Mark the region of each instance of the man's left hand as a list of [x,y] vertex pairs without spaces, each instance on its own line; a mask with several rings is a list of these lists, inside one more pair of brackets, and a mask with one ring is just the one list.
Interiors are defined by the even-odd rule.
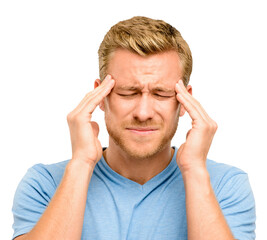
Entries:
[[206,161],[207,155],[213,139],[215,133],[217,129],[217,123],[211,119],[197,100],[193,98],[191,94],[187,90],[184,85],[182,80],[179,80],[175,87],[177,93],[176,97],[181,105],[181,111],[183,107],[185,111],[187,111],[192,120],[192,128],[188,132],[186,138],[186,142],[182,144],[178,150],[177,155],[177,163],[182,173],[199,168],[206,168]]

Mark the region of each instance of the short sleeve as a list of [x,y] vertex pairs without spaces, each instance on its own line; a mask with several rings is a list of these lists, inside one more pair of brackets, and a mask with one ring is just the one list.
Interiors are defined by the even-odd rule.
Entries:
[[255,239],[255,225],[256,217],[255,206],[255,202],[252,190],[249,181],[247,174],[241,170],[237,171],[233,170],[227,173],[224,177],[219,186],[219,192],[217,196],[218,201],[225,217],[230,228],[235,238],[239,240],[250,240]]
[[26,233],[30,231],[35,225],[38,221],[48,205],[56,189],[56,185],[52,177],[46,169],[40,164],[38,164],[29,169],[19,184],[15,192],[12,210],[14,219],[13,228],[14,230],[13,239],[18,236]]

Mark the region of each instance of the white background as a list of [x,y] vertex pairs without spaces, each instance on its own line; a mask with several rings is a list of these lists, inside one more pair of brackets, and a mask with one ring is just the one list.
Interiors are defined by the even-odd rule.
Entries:
[[[1,226],[1,239],[10,239],[12,235],[12,227],[13,220],[11,209],[15,189],[28,168],[37,163],[52,163],[71,158],[71,148],[66,116],[77,105],[87,92],[93,89],[93,82],[98,76],[98,63],[97,52],[99,45],[108,29],[119,21],[138,15],[166,20],[180,31],[192,50],[194,62],[191,84],[193,88],[193,94],[219,126],[209,154],[209,158],[239,167],[248,173],[255,197],[257,210],[257,239],[267,239],[266,226],[267,209],[266,204],[266,139],[267,127],[266,106],[267,100],[266,93],[267,19],[264,1],[185,1],[157,1],[153,0],[117,1],[42,1],[34,0],[14,1],[10,0],[0,2],[0,116],[0,149],[1,172],[0,176],[1,202],[0,206]],[[186,116],[181,119],[173,144],[179,146],[184,140],[191,123],[190,117]],[[101,128],[100,138],[103,146],[107,145],[108,139],[101,110],[97,109],[94,116]]]

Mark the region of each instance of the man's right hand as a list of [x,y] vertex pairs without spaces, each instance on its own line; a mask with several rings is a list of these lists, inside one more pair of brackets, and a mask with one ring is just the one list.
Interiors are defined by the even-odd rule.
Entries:
[[63,177],[46,209],[32,230],[27,233],[16,238],[16,239],[47,240],[61,239],[68,240],[76,240],[81,239],[84,216],[86,206],[88,187],[92,177],[95,165],[100,160],[102,153],[102,148],[100,142],[97,137],[99,130],[98,124],[91,121],[92,114],[95,109],[111,91],[114,86],[115,81],[111,79],[111,76],[107,76],[104,81],[100,84],[100,80],[96,80],[95,89],[86,95],[84,99],[80,103],[71,113],[69,113],[67,118],[70,130],[72,149],[72,159],[66,166]]
[[91,121],[92,115],[95,109],[111,91],[115,84],[115,82],[110,75],[107,75],[103,82],[97,87],[92,91],[88,93],[80,103],[73,111],[68,114],[67,119],[70,131],[71,140],[72,148],[72,161],[84,161],[94,166],[100,159],[102,155],[102,147],[100,142],[98,139],[99,127],[97,123]]

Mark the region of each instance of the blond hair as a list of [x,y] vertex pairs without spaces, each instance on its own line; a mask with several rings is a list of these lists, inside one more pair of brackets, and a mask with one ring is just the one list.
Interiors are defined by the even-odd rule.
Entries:
[[112,26],[105,36],[98,50],[99,62],[99,71],[101,82],[107,74],[107,68],[113,52],[120,47],[143,56],[159,53],[164,51],[173,50],[177,51],[179,57],[182,65],[183,82],[186,86],[189,81],[192,70],[192,57],[190,49],[188,45],[181,35],[180,32],[169,24],[161,20],[156,20],[145,17],[138,16],[130,19],[118,22],[116,25]]

